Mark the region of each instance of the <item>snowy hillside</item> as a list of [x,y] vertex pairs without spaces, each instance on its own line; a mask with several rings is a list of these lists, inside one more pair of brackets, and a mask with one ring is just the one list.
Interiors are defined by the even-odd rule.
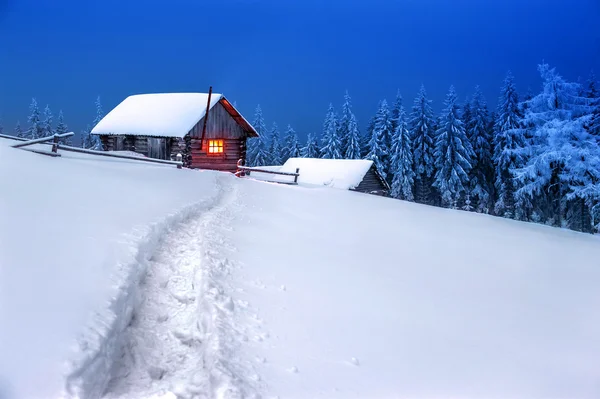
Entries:
[[51,398],[267,398],[595,398],[600,397],[598,359],[600,355],[599,278],[600,241],[594,236],[464,212],[447,210],[341,190],[280,185],[236,178],[230,175],[67,154],[57,160],[8,148],[9,141],[0,140],[0,374],[0,398]]

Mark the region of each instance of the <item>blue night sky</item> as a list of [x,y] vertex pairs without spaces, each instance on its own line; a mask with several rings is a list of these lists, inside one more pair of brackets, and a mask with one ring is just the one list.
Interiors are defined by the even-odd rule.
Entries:
[[42,108],[48,103],[56,115],[61,108],[71,129],[78,131],[94,119],[94,99],[100,94],[106,113],[130,94],[149,92],[207,91],[210,85],[230,98],[250,121],[257,103],[262,106],[268,126],[275,120],[283,130],[289,122],[302,136],[309,131],[320,132],[328,104],[332,101],[339,111],[345,89],[349,90],[362,131],[382,98],[392,101],[398,88],[409,106],[423,82],[437,112],[450,85],[454,84],[462,100],[479,83],[490,105],[494,106],[506,71],[512,69],[519,90],[523,93],[530,87],[535,92],[540,85],[536,65],[544,60],[569,79],[586,78],[592,68],[600,75],[600,0],[409,0],[329,1],[221,0],[217,1],[185,0],[154,1],[0,0],[0,111],[6,131],[12,131],[17,120],[25,125],[31,97],[36,97]]

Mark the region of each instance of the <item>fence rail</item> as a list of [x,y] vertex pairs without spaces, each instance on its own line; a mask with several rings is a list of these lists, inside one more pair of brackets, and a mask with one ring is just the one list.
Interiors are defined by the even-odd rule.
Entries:
[[[58,153],[59,139],[72,136],[75,134],[72,132],[62,134],[54,134],[53,136],[49,136],[40,138],[22,141],[18,143],[11,146],[11,147],[16,148],[21,148],[25,150],[44,155],[55,157],[61,157]],[[46,144],[51,141],[52,147],[51,151],[47,151],[36,149],[23,148],[33,145],[38,144]]]
[[22,141],[28,141],[28,139],[20,137],[3,134],[0,134],[0,138],[11,139],[11,140]]
[[[297,184],[299,175],[299,168],[296,168],[296,172],[284,172],[262,169],[259,167],[248,167],[242,165],[242,160],[240,159],[237,163],[237,172],[234,174],[240,178],[243,174],[250,176],[251,172],[256,172],[270,174],[286,176],[293,176],[294,180],[292,184]],[[277,183],[282,183],[281,181]]]
[[[58,149],[65,151],[101,156],[139,161],[159,164],[174,165],[181,169],[183,165],[182,161],[175,161],[165,160],[121,154],[117,154],[106,151],[93,150],[69,146],[59,143],[59,139],[69,137],[75,134],[72,132],[63,134],[50,136],[32,140],[24,138],[2,134],[0,134],[0,138],[10,139],[18,141],[20,142],[11,146],[11,147],[25,150],[48,156],[59,157]],[[52,145],[51,151],[46,151],[38,149],[25,148],[25,147],[37,144]]]
[[59,144],[59,148],[65,151],[69,151],[79,153],[117,158],[140,161],[160,164],[173,165],[177,166],[178,168],[182,168],[184,162],[178,161],[174,161],[143,157],[139,157],[131,155],[120,154],[116,154],[109,151],[105,151],[93,150],[81,148],[62,145]]

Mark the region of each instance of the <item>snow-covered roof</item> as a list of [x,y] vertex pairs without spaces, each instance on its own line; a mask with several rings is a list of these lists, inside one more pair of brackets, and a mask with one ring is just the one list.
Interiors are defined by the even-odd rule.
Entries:
[[362,181],[365,175],[373,165],[373,161],[367,160],[326,159],[305,158],[289,158],[281,168],[280,171],[285,172],[295,172],[296,168],[300,168],[300,174],[298,180],[299,184],[322,185],[340,189],[352,189],[357,187]]
[[[92,130],[91,134],[114,135],[138,135],[162,137],[183,137],[205,116],[208,99],[208,93],[157,93],[155,94],[143,94],[129,96],[103,118]],[[232,117],[247,130],[254,131],[252,127],[220,93],[212,93],[211,98],[210,109],[222,100],[228,112],[232,113]]]

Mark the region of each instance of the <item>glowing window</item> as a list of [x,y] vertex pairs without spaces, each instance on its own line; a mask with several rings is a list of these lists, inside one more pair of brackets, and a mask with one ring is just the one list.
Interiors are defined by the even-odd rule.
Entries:
[[211,154],[216,154],[223,153],[224,151],[224,140],[209,140],[208,145],[208,153]]

